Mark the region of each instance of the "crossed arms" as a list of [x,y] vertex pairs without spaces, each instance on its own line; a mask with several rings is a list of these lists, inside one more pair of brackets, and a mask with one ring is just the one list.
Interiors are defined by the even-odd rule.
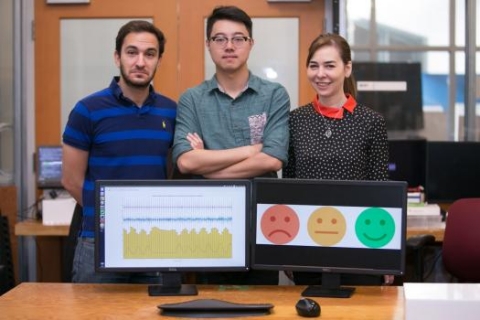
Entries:
[[[207,178],[249,178],[280,170],[287,159],[288,137],[288,116],[290,109],[290,103],[288,95],[282,86],[272,92],[269,103],[262,111],[266,113],[267,120],[263,132],[261,143],[254,144],[232,145],[225,147],[217,147],[223,143],[215,140],[216,147],[212,148],[212,139],[204,134],[211,129],[203,119],[205,115],[199,112],[200,96],[188,92],[181,97],[178,105],[173,152],[173,159],[181,173],[202,175]],[[217,140],[227,139],[231,132],[231,128],[226,128],[224,137],[218,135]],[[224,123],[216,123],[220,126],[226,127]],[[257,110],[252,113],[261,112]]]

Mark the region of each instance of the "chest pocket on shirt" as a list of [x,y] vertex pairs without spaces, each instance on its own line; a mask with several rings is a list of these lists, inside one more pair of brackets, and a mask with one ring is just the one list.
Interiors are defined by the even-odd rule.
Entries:
[[264,113],[256,115],[249,116],[248,118],[249,126],[250,142],[252,145],[255,144],[263,143],[263,139],[264,129],[266,124],[267,118],[265,111]]

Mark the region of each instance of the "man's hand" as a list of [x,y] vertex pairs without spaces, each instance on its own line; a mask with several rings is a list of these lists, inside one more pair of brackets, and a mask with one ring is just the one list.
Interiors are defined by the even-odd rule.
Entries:
[[196,132],[194,133],[188,133],[186,137],[186,138],[190,143],[191,147],[195,150],[202,149],[204,149],[204,145],[203,141],[197,133]]
[[181,173],[191,173],[204,176],[206,178],[218,179],[247,178],[257,176],[281,168],[281,163],[276,159],[266,154],[262,153],[263,148],[263,144],[248,145],[229,149],[213,150],[208,150],[205,146],[203,140],[199,134],[195,132],[188,132],[185,138],[193,149],[181,155],[177,161],[177,165]]
[[[198,150],[205,149],[205,147],[202,138],[195,132],[193,133],[188,133],[186,137],[186,138],[189,142],[191,146],[194,150]],[[247,146],[245,147],[249,149],[249,157],[252,157],[261,152],[262,148],[263,148],[263,144],[254,144],[256,145]]]

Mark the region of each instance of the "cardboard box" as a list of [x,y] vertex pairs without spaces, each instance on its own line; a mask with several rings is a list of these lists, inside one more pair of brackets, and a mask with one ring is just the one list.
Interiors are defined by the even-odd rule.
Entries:
[[70,225],[71,223],[76,202],[72,197],[67,197],[65,198],[46,199],[42,201],[42,223],[45,225]]

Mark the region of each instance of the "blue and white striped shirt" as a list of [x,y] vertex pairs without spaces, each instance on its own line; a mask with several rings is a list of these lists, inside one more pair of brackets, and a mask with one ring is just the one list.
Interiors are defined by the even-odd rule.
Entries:
[[76,148],[89,152],[88,164],[82,193],[83,209],[82,237],[94,237],[94,185],[96,180],[103,179],[166,179],[167,155],[172,144],[176,113],[176,103],[172,100],[155,92],[150,86],[150,94],[141,108],[137,107],[134,102],[124,96],[117,82],[119,78],[115,77],[108,88],[95,93],[79,101],[71,112],[63,136],[63,143]]

